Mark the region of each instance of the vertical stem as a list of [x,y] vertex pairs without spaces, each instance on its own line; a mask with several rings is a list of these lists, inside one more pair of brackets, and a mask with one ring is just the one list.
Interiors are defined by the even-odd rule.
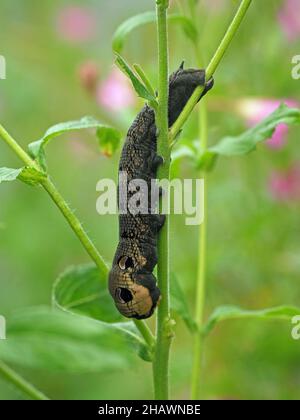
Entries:
[[23,378],[17,373],[12,369],[0,360],[0,375],[13,384],[24,393],[34,400],[48,400],[48,399],[43,393],[38,390],[30,383]]
[[[206,255],[207,233],[207,176],[203,172],[202,176],[204,183],[204,204],[203,202],[204,218],[203,222],[199,227],[198,254],[197,276],[196,280],[195,311],[195,320],[199,328],[201,328],[203,321],[205,298],[206,268]],[[192,373],[191,380],[191,399],[197,400],[200,396],[200,388],[202,380],[202,374],[203,342],[201,334],[194,334],[193,351]],[[207,112],[206,99],[203,98],[200,105],[198,113],[199,117],[198,121],[199,137],[199,152],[203,152],[207,149],[208,141],[208,129]],[[202,67],[203,63],[199,33],[197,39],[194,45],[196,58],[198,67]],[[201,24],[199,21],[197,14],[196,4],[194,0],[189,0],[191,18],[195,20],[198,28]]]
[[[203,319],[205,299],[206,267],[207,235],[207,175],[203,172],[204,186],[204,219],[199,231],[199,249],[198,268],[195,307],[195,319],[200,331],[203,323]],[[223,39],[210,62],[206,72],[208,79],[212,76],[225,53],[232,39],[238,28],[250,5],[251,0],[242,0],[238,10]],[[197,333],[194,338],[192,375],[191,384],[191,398],[195,400],[200,398],[201,394],[202,369],[203,349],[203,337],[201,333]],[[200,149],[203,153],[207,147],[208,139],[207,110],[204,99],[200,107],[199,119],[200,127],[199,135],[200,139]],[[199,51],[200,51],[199,38],[196,47],[196,53],[199,65],[200,60]],[[191,6],[192,15],[196,16],[196,10],[192,1]]]
[[[158,244],[158,285],[161,291],[162,298],[157,310],[157,342],[155,352],[153,365],[154,383],[155,399],[168,399],[169,391],[169,380],[168,376],[169,366],[169,353],[172,336],[170,316],[169,299],[169,219],[166,215],[166,220],[163,228],[160,234]],[[167,15],[168,1],[164,0],[157,0],[157,25],[158,47],[159,73],[159,94],[158,109],[156,115],[156,123],[159,131],[158,144],[158,153],[164,158],[164,163],[161,167],[158,174],[159,179],[165,178],[169,179],[170,165],[170,150],[168,140],[168,48],[167,25]]]
[[[198,262],[198,269],[196,289],[195,310],[195,320],[200,329],[203,322],[203,318],[205,299],[206,267],[207,228],[207,175],[203,172],[202,177],[204,181],[204,201],[203,205],[204,213],[204,218],[203,222],[199,227],[199,240],[198,249],[199,253]],[[192,377],[191,384],[191,399],[197,399],[200,397],[200,391],[202,368],[203,344],[202,335],[198,333],[194,335],[193,356]],[[208,134],[207,125],[207,109],[204,99],[200,109],[199,117],[200,129],[200,148],[203,152],[207,147]]]
[[151,350],[153,350],[153,349],[155,345],[155,339],[150,329],[145,321],[139,320],[134,319],[133,321],[140,333]]

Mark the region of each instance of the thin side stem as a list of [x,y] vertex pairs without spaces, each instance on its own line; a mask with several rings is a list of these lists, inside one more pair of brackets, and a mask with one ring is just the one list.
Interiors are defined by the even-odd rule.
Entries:
[[[198,247],[199,251],[195,306],[195,319],[200,332],[203,322],[205,299],[206,269],[207,239],[207,175],[203,172],[204,186],[204,220],[202,224],[199,228],[199,243]],[[206,70],[206,76],[207,80],[211,78],[225,53],[230,43],[250,5],[251,0],[243,0],[221,43],[215,53]],[[191,398],[194,400],[199,399],[201,395],[203,354],[203,335],[199,333],[194,336],[192,373],[191,384]],[[208,137],[207,114],[207,110],[204,99],[200,107],[199,116],[199,135],[200,141],[199,148],[202,153],[207,149]],[[199,87],[199,92],[194,93],[195,97],[191,99],[191,102],[186,110],[186,114],[179,116],[178,120],[174,123],[179,125],[171,128],[175,130],[173,135],[188,116],[193,109],[194,99],[199,99],[203,89]],[[196,51],[197,58],[199,64],[200,58],[199,54],[200,48],[198,39]],[[191,12],[195,15],[196,11],[193,3],[191,3]],[[183,119],[180,121],[180,117]]]
[[[161,291],[162,299],[158,306],[156,335],[157,339],[153,365],[154,383],[155,398],[160,400],[169,398],[169,379],[168,375],[169,367],[169,354],[172,337],[169,301],[169,219],[166,215],[166,220],[159,236],[158,247],[158,266],[157,270],[158,278],[158,285]],[[164,163],[161,167],[158,173],[159,179],[165,178],[169,180],[170,172],[170,150],[168,140],[168,48],[167,25],[167,13],[168,1],[157,1],[157,25],[158,47],[159,75],[159,94],[158,109],[156,113],[156,123],[159,131],[158,144],[158,153],[164,158]]]
[[[80,222],[67,204],[63,197],[60,194],[57,189],[49,178],[45,179],[41,184],[48,193],[65,218],[80,241],[92,259],[103,274],[107,274],[108,268],[106,264],[91,240],[84,230]],[[40,170],[39,166],[22,148],[17,142],[5,129],[1,124],[0,126],[0,135],[6,143],[27,166]]]
[[0,135],[6,143],[22,161],[28,166],[33,167],[38,170],[39,169],[37,164],[36,163],[22,148],[13,138],[5,129],[0,123]]
[[238,29],[243,19],[247,12],[252,0],[242,0],[238,9],[219,46],[216,51],[207,68],[207,78],[209,79],[215,72],[226,51]]
[[[196,280],[195,309],[195,314],[194,318],[200,330],[203,323],[203,319],[205,300],[206,268],[207,240],[207,219],[208,215],[207,210],[207,177],[205,173],[201,173],[204,183],[204,201],[203,205],[204,217],[203,223],[199,226],[198,257],[197,276]],[[193,338],[193,357],[191,383],[191,399],[196,400],[200,398],[200,387],[202,384],[203,342],[201,334],[195,334]],[[204,98],[201,103],[198,111],[199,149],[199,153],[203,152],[207,149],[208,143],[208,124],[206,98]],[[198,34],[197,40],[194,45],[197,62],[199,68],[202,67],[203,58],[202,58],[200,38]],[[194,0],[190,0],[190,11],[191,17],[197,21],[197,26],[200,27],[200,23],[197,15],[196,4]]]
[[[207,176],[203,172],[202,177],[204,181],[204,204],[203,202],[204,218],[203,222],[199,227],[199,239],[198,250],[199,254],[198,261],[198,267],[195,304],[195,320],[200,330],[203,323],[203,319],[205,300],[206,268],[207,238]],[[197,333],[194,337],[192,374],[191,385],[191,398],[195,400],[200,398],[200,388],[202,376],[203,339],[201,334]],[[199,120],[200,126],[200,149],[204,151],[207,147],[208,136],[207,121],[207,109],[204,102],[202,103],[200,109],[200,116]]]
[[[42,185],[61,212],[91,258],[95,263],[99,269],[99,270],[104,276],[108,276],[108,267],[94,244],[85,231],[79,220],[72,211],[51,180],[48,178],[40,184]],[[28,155],[11,135],[6,131],[2,125],[0,125],[0,136],[22,161],[28,166],[33,167],[38,170],[41,170],[36,162]],[[151,342],[152,347],[155,340],[150,330],[144,321],[137,320],[133,321],[148,345]]]
[[95,263],[99,269],[102,274],[106,276],[108,272],[108,268],[105,262],[95,246],[83,228],[82,225],[52,182],[48,177],[46,180],[42,182],[42,185],[48,193],[53,201],[59,209],[76,235],[91,258]]
[[[195,320],[200,329],[203,323],[203,319],[205,299],[206,267],[207,220],[207,207],[206,203],[207,189],[207,180],[205,175],[203,178],[205,183],[204,192],[204,206],[205,218],[200,228],[199,237],[199,248],[197,284],[196,293],[196,297]],[[203,346],[203,337],[201,333],[197,333],[194,337],[193,354],[192,376],[191,385],[191,397],[194,401],[200,398],[200,390],[202,378]]]
[[[221,42],[209,64],[206,70],[206,79],[208,80],[212,77],[230,44],[242,21],[250,5],[252,0],[242,0],[240,5],[234,17]],[[172,142],[186,121],[196,105],[205,87],[200,86],[197,87],[181,113],[171,128],[169,136]]]
[[3,362],[0,359],[0,375],[2,376],[8,381],[15,385],[15,387],[22,391],[25,395],[29,396],[31,399],[36,400],[49,400],[49,398],[47,397],[30,383],[22,377],[12,369]]
[[134,320],[134,322],[137,328],[147,344],[151,348],[149,349],[153,349],[155,345],[155,338],[152,333],[146,322],[139,320]]

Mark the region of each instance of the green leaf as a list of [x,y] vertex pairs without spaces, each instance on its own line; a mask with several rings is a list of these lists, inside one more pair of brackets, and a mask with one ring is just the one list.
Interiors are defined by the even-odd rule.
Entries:
[[115,63],[122,72],[130,79],[133,86],[135,90],[139,97],[143,98],[151,102],[153,101],[156,102],[156,98],[150,93],[146,87],[137,77],[126,61],[125,62],[124,58],[117,54]]
[[195,167],[197,163],[198,150],[197,149],[198,145],[197,142],[194,142],[189,139],[180,139],[179,141],[173,144],[171,152],[171,162],[170,175],[172,179],[180,177],[180,164],[183,159],[187,159]]
[[300,123],[300,110],[290,108],[284,104],[282,104],[268,117],[254,127],[238,136],[228,136],[221,140],[220,143],[210,149],[210,151],[224,156],[243,155],[255,150],[256,144],[264,140],[271,138],[278,124],[284,123],[288,125]]
[[234,306],[222,306],[215,309],[203,329],[203,334],[206,335],[213,329],[218,322],[230,319],[240,319],[244,318],[263,319],[279,319],[286,320],[290,321],[293,316],[300,314],[300,308],[295,307],[291,306],[282,306],[271,308],[264,309],[260,310],[247,310]]
[[171,164],[173,164],[178,161],[182,159],[187,157],[193,161],[195,164],[197,153],[197,149],[196,145],[192,142],[188,140],[180,140],[174,149],[172,149],[171,156]]
[[120,144],[121,138],[122,137],[120,131],[112,127],[104,126],[97,128],[97,136],[99,140],[99,144],[102,155],[103,154],[106,156],[111,157],[118,149]]
[[155,22],[156,18],[155,12],[146,12],[141,14],[134,16],[125,21],[118,27],[113,36],[112,47],[115,52],[119,53],[122,51],[127,35],[131,32],[138,27],[142,26],[149,23]]
[[[154,97],[156,97],[156,94],[154,89],[149,79],[144,71],[141,67],[141,66],[137,64],[133,64],[133,67],[139,77],[144,84],[149,93]],[[149,101],[150,106],[155,110],[157,110],[158,106],[158,104],[156,100],[155,101],[151,100],[153,101]]]
[[59,277],[54,286],[52,296],[52,300],[55,307],[73,314],[80,314],[94,319],[102,324],[107,325],[114,329],[126,337],[130,346],[136,350],[139,355],[143,355],[143,359],[148,361],[150,359],[149,350],[133,322],[124,322],[124,317],[118,312],[108,291],[107,278],[109,277],[100,273],[98,269],[92,264],[87,264],[69,268]]
[[198,327],[191,314],[189,306],[183,291],[181,287],[175,274],[171,272],[170,293],[171,297],[170,301],[171,305],[171,309],[181,317],[190,331],[193,332],[197,331]]
[[37,185],[41,182],[46,178],[46,174],[33,168],[29,167],[25,167],[17,169],[9,168],[0,168],[0,182],[13,181],[17,179],[30,185]]
[[23,169],[24,168],[17,169],[2,167],[4,168],[0,168],[0,183],[2,182],[13,181],[17,179],[18,179],[19,176]]
[[132,65],[134,69],[139,76],[142,81],[145,85],[153,97],[155,97],[155,91],[145,72],[139,64],[136,63]]
[[[116,53],[120,53],[124,46],[127,36],[135,29],[150,23],[156,23],[156,12],[149,11],[132,17],[122,23],[117,29],[113,37],[112,48]],[[197,38],[197,30],[191,19],[185,16],[178,14],[170,14],[168,17],[168,21],[181,25],[185,33],[191,40],[195,42]]]
[[200,153],[200,154],[196,162],[196,167],[198,170],[205,171],[209,171],[213,169],[215,164],[216,164],[217,158],[218,155],[210,150],[210,148],[203,153]]
[[277,126],[282,123],[289,125],[298,124],[300,123],[300,110],[288,107],[284,104],[282,104],[270,115],[254,127],[237,136],[228,136],[224,138],[216,145],[208,149],[208,150],[201,154],[198,163],[198,167],[202,169],[211,170],[218,155],[219,156],[234,156],[247,154],[255,149],[258,143],[271,138]]
[[173,14],[169,15],[168,19],[170,23],[174,23],[180,25],[182,28],[187,37],[193,42],[197,42],[197,40],[198,34],[197,29],[192,20],[186,16],[178,14]]
[[0,340],[0,358],[8,362],[22,366],[60,371],[81,373],[86,372],[118,370],[130,366],[132,359],[125,337],[115,328],[111,328],[110,324],[100,323],[90,318],[70,314],[44,307],[39,308],[32,308],[20,311],[7,321],[7,340]]
[[71,267],[61,274],[54,285],[52,297],[54,305],[59,308],[74,313],[84,315],[102,321],[110,323],[119,322],[125,320],[117,310],[111,297],[108,291],[108,287],[107,283],[108,277],[108,272],[107,277],[103,276],[94,264],[85,264]]
[[[52,139],[67,132],[85,129],[89,129],[94,128],[101,131],[101,137],[103,137],[105,132],[106,140],[106,148],[107,146],[109,134],[113,135],[112,142],[115,145],[117,137],[121,138],[121,133],[116,129],[103,124],[97,120],[92,117],[87,116],[79,120],[66,122],[57,124],[49,128],[41,139],[37,141],[30,143],[28,147],[29,152],[32,157],[38,161],[44,169],[46,165],[44,149],[48,142]],[[111,150],[115,150],[115,146],[110,146]]]

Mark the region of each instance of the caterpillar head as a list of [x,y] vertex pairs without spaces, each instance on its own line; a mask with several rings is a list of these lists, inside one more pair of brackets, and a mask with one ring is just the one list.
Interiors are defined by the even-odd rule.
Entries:
[[137,269],[137,263],[133,257],[122,255],[113,266],[109,276],[109,290],[120,313],[124,316],[129,318],[144,319],[151,316],[158,302],[160,296],[160,292],[156,285],[156,279],[152,273],[142,269]]
[[204,92],[202,93],[201,97],[209,90],[213,87],[213,79],[210,79],[207,83],[205,77],[205,69],[183,69],[184,63],[183,61],[179,68],[175,72],[170,75],[169,82],[169,126],[171,126],[176,120],[194,91],[198,86],[205,86]]

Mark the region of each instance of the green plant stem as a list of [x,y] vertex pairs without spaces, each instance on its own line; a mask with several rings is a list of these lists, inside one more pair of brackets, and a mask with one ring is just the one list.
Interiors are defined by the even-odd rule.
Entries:
[[[194,318],[200,331],[203,323],[203,319],[205,300],[206,266],[207,240],[207,219],[208,215],[207,210],[207,177],[205,173],[201,173],[204,184],[204,201],[203,205],[204,217],[202,224],[199,226],[198,259],[197,276],[196,280],[195,309],[195,314]],[[200,398],[200,389],[202,377],[203,341],[202,334],[195,334],[193,338],[193,357],[191,383],[191,399],[195,400]],[[208,141],[208,124],[206,98],[201,101],[198,114],[199,116],[198,126],[199,130],[199,153],[203,153],[207,149]],[[199,34],[194,45],[198,68],[201,68],[203,60],[201,50],[201,40]],[[193,0],[189,0],[191,18],[197,21],[197,27],[200,27],[200,23],[197,17],[196,2]]]
[[208,79],[214,74],[227,49],[230,44],[240,25],[247,12],[252,0],[242,0],[238,9],[220,44],[216,51],[207,68],[207,75]]
[[[94,244],[85,231],[82,225],[50,179],[48,178],[41,183],[41,184],[59,209],[91,258],[95,263],[99,269],[99,270],[104,276],[108,276],[108,267]],[[6,131],[2,125],[0,125],[0,136],[22,161],[28,166],[33,167],[38,170],[41,170],[38,164],[28,155],[11,135]],[[152,346],[155,340],[148,326],[144,321],[134,320],[136,326],[147,343]]]
[[[200,331],[203,324],[203,320],[205,300],[206,268],[207,238],[207,176],[204,172],[202,175],[204,182],[204,219],[202,224],[199,228],[199,243],[198,247],[199,251],[195,306],[195,319]],[[206,73],[207,80],[212,76],[225,53],[230,43],[250,5],[251,0],[243,0],[221,43],[215,53],[207,68]],[[191,398],[195,400],[200,398],[201,394],[202,370],[203,348],[203,335],[199,333],[194,336],[192,373],[191,384]],[[200,143],[199,148],[202,153],[207,149],[208,136],[207,113],[205,99],[201,104],[199,114],[199,133]],[[178,123],[178,127],[173,126],[174,132],[171,136],[181,128],[180,124],[184,123],[185,119],[193,109],[193,103],[191,99],[190,108],[186,109],[187,113],[177,120],[174,125]],[[198,39],[195,50],[199,66],[200,66],[200,44]],[[190,7],[192,15],[196,15],[195,3],[191,0]],[[199,93],[195,93],[195,98],[199,98],[203,89],[199,88]]]
[[[205,300],[206,266],[206,254],[207,232],[207,206],[206,201],[207,191],[207,181],[206,176],[203,176],[205,185],[204,190],[204,220],[200,228],[199,237],[199,244],[198,248],[199,252],[198,263],[198,269],[195,306],[195,320],[200,329],[203,323],[203,317]],[[196,400],[200,398],[200,389],[202,377],[203,340],[203,335],[199,332],[194,335],[193,354],[192,374],[191,385],[191,399]]]
[[[73,231],[78,238],[85,249],[91,258],[93,260],[104,277],[108,277],[108,267],[92,241],[85,231],[81,223],[72,211],[66,202],[52,182],[48,177],[46,180],[42,182],[42,185],[48,193],[67,221]],[[133,321],[148,345],[152,348],[155,340],[149,328],[145,322],[138,320]]]
[[134,320],[134,322],[137,328],[141,334],[145,341],[151,349],[153,349],[155,345],[155,338],[152,333],[146,322],[138,320]]
[[29,397],[34,400],[48,400],[50,399],[43,394],[43,393],[38,390],[30,383],[23,378],[17,373],[12,369],[0,360],[0,375],[4,377],[5,379],[13,384],[20,390]]
[[35,169],[39,170],[39,168],[35,161],[30,157],[14,139],[5,129],[0,123],[0,137],[2,137],[5,142],[14,152],[25,164],[26,165],[30,167],[34,167]]
[[156,95],[155,91],[149,79],[141,67],[137,64],[133,64],[133,67],[143,83],[152,96],[155,97]]
[[[162,298],[157,310],[156,345],[153,366],[155,400],[168,399],[169,395],[169,379],[168,375],[169,367],[169,355],[172,336],[172,323],[170,319],[169,294],[169,219],[166,215],[166,220],[159,236],[158,247],[158,266],[157,270],[158,278],[158,285],[161,291]],[[169,179],[170,173],[170,150],[168,142],[168,47],[167,24],[167,12],[168,2],[164,1],[157,1],[157,25],[158,47],[159,77],[159,94],[158,109],[156,113],[156,122],[159,133],[158,140],[158,154],[163,157],[164,163],[158,171],[158,175],[159,179]]]
[[[93,243],[83,228],[80,222],[52,182],[49,177],[40,183],[48,193],[65,218],[80,241],[86,250],[101,272],[106,275],[108,271],[108,267],[101,256]],[[27,166],[32,167],[40,171],[41,169],[38,164],[28,155],[11,135],[6,131],[2,125],[0,125],[0,135],[7,144],[15,153]]]
[[53,201],[59,209],[65,218],[75,234],[78,238],[89,255],[98,267],[100,272],[105,276],[108,272],[108,268],[106,264],[93,243],[83,228],[82,225],[52,182],[48,177],[46,180],[42,182],[42,187],[46,190]]
[[[242,0],[238,9],[234,17],[221,42],[209,64],[206,70],[206,79],[208,80],[212,77],[224,55],[240,25],[250,5],[252,0]],[[171,142],[172,142],[181,129],[196,105],[205,87],[200,86],[197,87],[181,113],[178,118],[173,125],[170,130],[169,137]]]

